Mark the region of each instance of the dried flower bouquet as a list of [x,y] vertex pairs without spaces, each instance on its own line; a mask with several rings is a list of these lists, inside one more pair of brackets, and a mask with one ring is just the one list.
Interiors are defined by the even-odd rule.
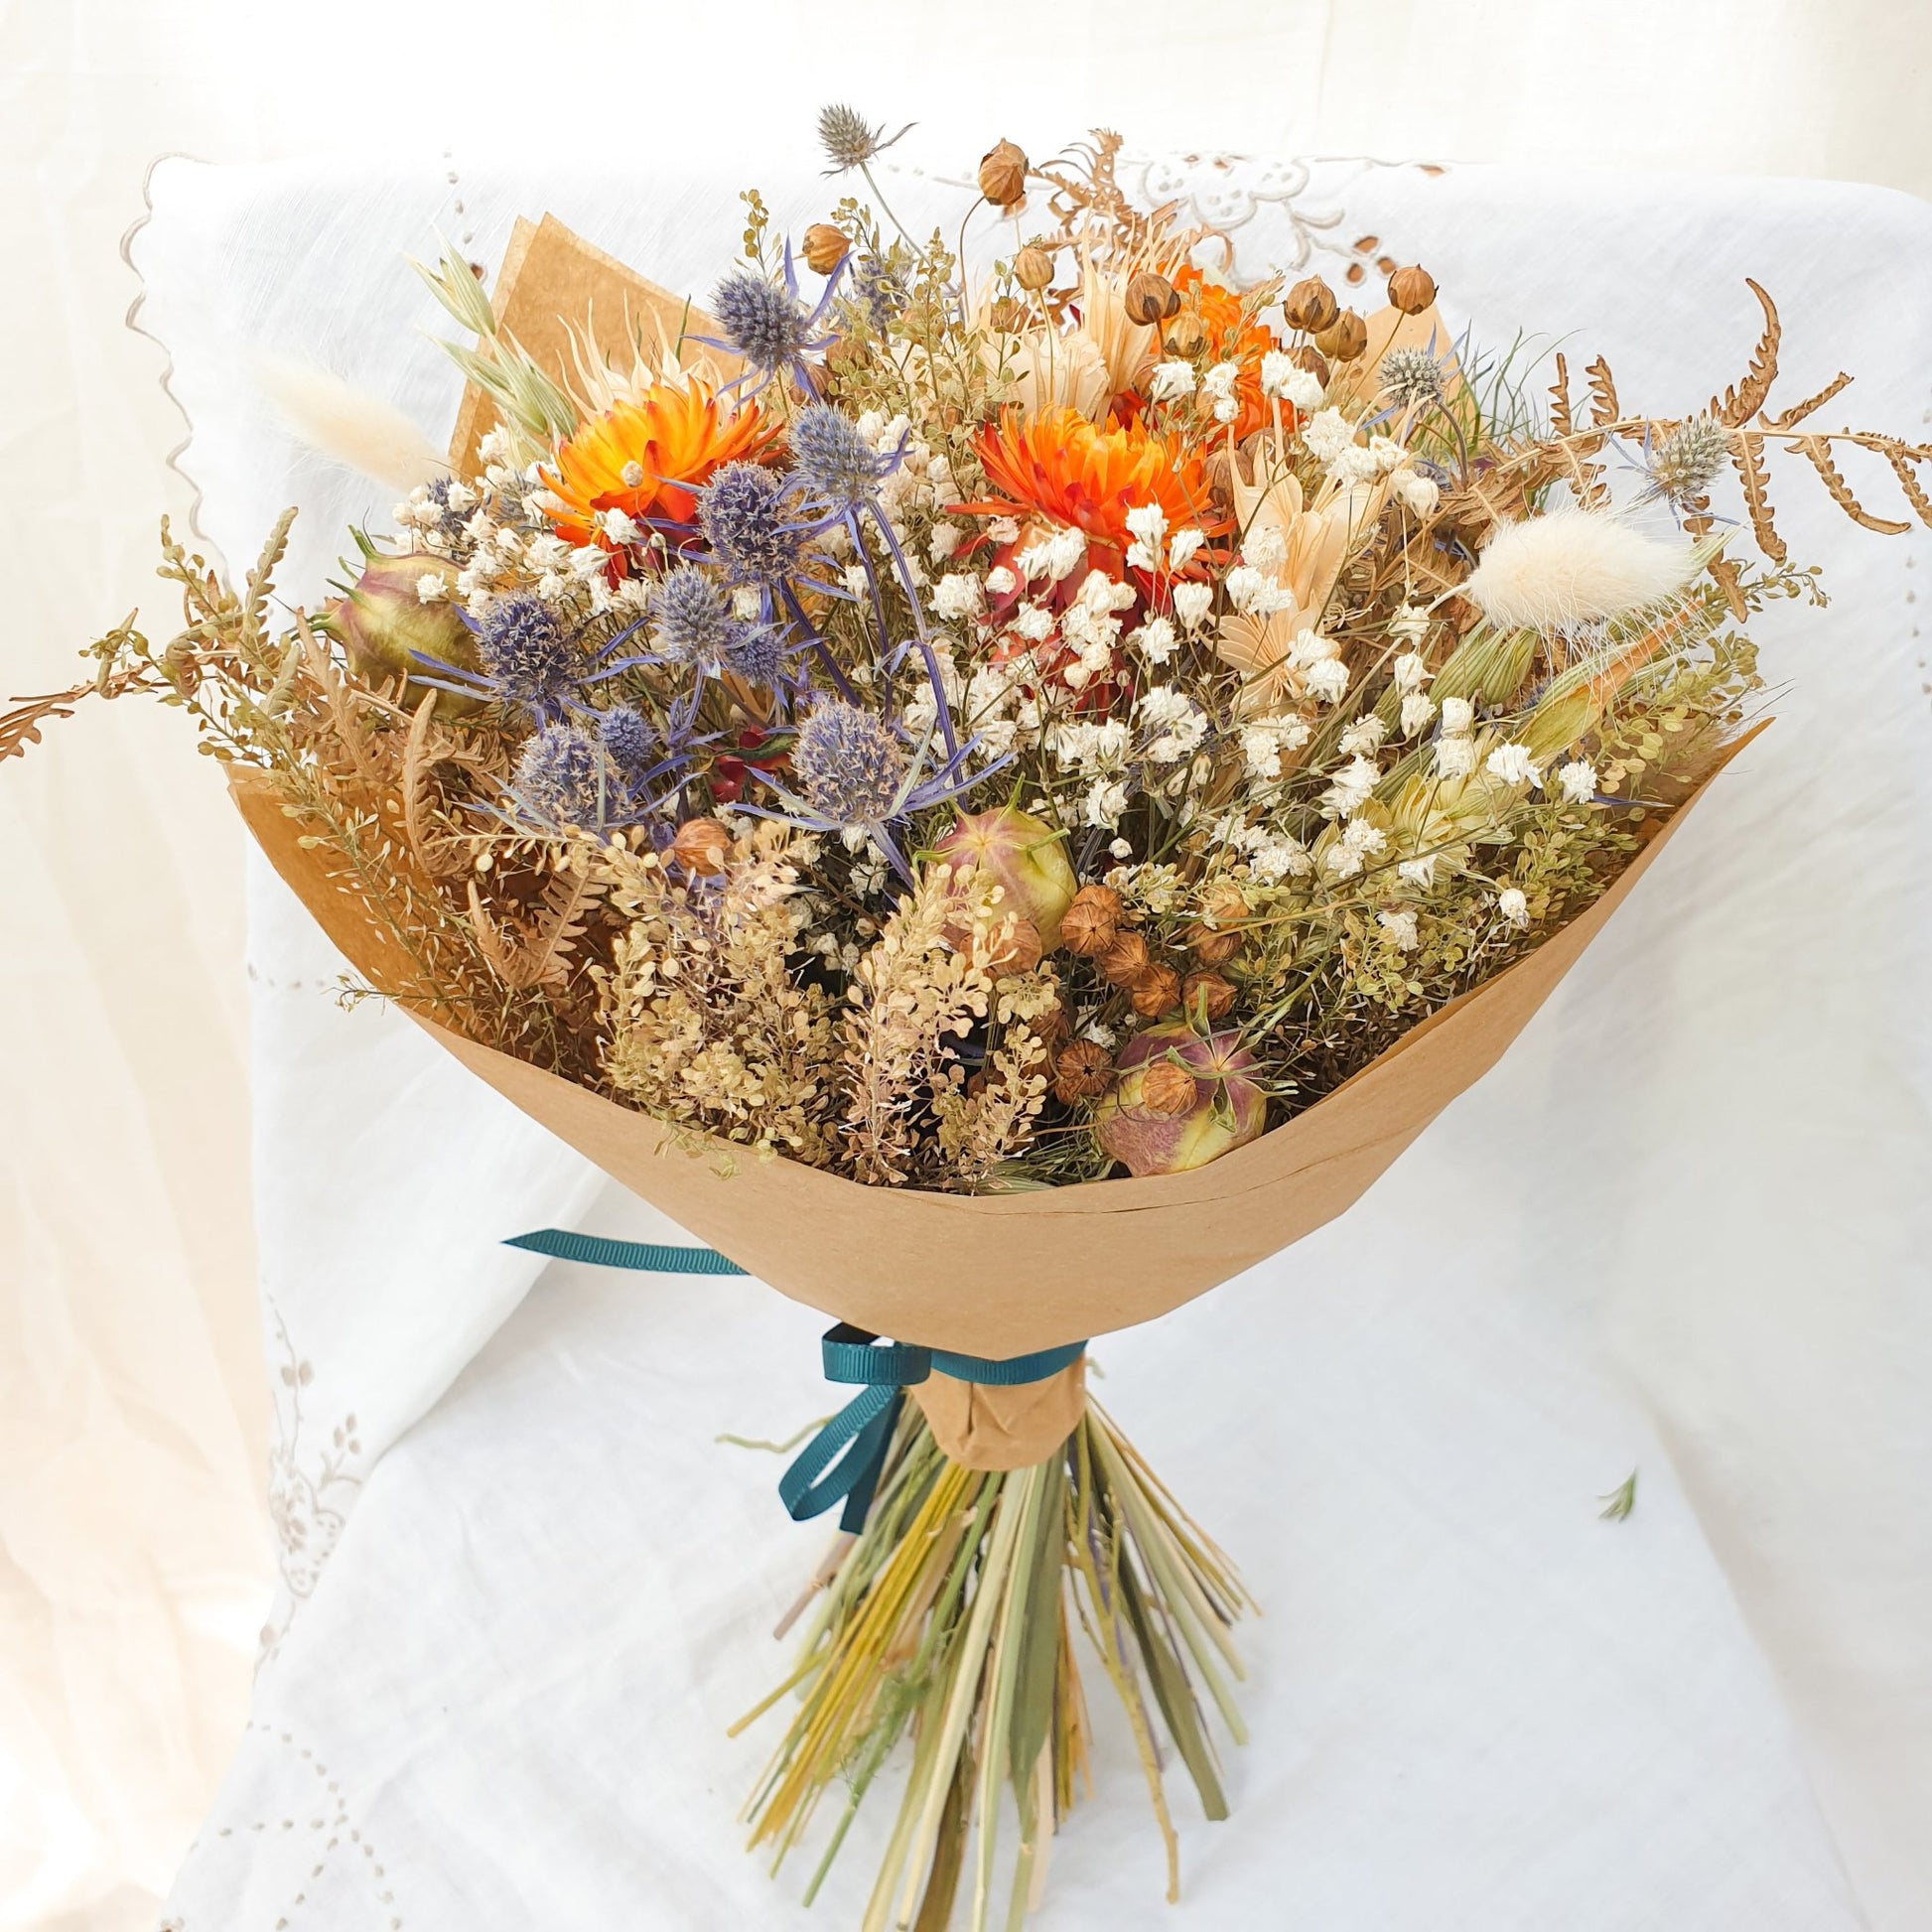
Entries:
[[[751,1807],[756,1840],[782,1858],[841,1787],[819,1876],[893,1746],[910,1734],[912,1771],[863,1925],[938,1932],[963,1898],[976,1929],[1036,1899],[1048,1841],[1089,1767],[1074,1620],[1127,1708],[1178,1883],[1157,1741],[1165,1731],[1212,1817],[1226,1812],[1205,1707],[1238,1738],[1230,1627],[1244,1599],[1227,1564],[1084,1394],[1079,1343],[1177,1305],[1343,1209],[1502,1050],[1750,726],[1760,687],[1747,621],[1772,599],[1824,599],[1773,523],[1771,460],[1795,458],[1859,523],[1898,531],[1855,496],[1840,457],[1881,465],[1928,524],[1923,446],[1811,426],[1849,377],[1772,414],[1781,330],[1769,295],[1745,375],[1704,405],[1657,417],[1627,410],[1604,361],[1545,378],[1451,331],[1423,268],[1397,268],[1376,313],[1352,313],[1321,280],[1225,287],[1220,239],[1125,200],[1109,135],[1040,167],[1004,141],[980,165],[980,202],[1008,216],[982,260],[899,227],[873,176],[885,134],[842,106],[820,119],[830,171],[863,183],[792,243],[750,193],[742,256],[699,313],[544,222],[489,294],[461,260],[425,275],[469,343],[450,347],[470,386],[451,463],[435,464],[374,407],[330,398],[331,434],[412,488],[332,604],[278,625],[269,605],[287,517],[238,591],[163,532],[188,622],[166,643],[125,622],[94,646],[95,677],[0,719],[1,756],[89,693],[145,692],[188,711],[265,847],[360,971],[493,1084],[771,1284],[853,1322],[863,1411],[791,1498],[798,1514],[844,1498],[847,1530],[816,1581],[791,1723]],[[562,314],[541,264],[560,259],[607,301]],[[1740,485],[1742,526],[1712,507],[1726,475]]]

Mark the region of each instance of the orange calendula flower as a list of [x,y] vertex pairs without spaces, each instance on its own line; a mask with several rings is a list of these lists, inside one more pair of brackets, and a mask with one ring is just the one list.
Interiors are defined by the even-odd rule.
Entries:
[[1026,417],[1012,408],[979,433],[975,450],[999,500],[959,507],[980,512],[1032,514],[1084,531],[1090,538],[1123,552],[1132,540],[1126,520],[1129,510],[1151,503],[1161,506],[1171,528],[1184,524],[1215,525],[1201,460],[1184,456],[1176,440],[1153,434],[1140,422],[1095,424],[1068,406]]
[[609,411],[587,421],[558,450],[546,483],[562,507],[553,511],[558,535],[579,545],[597,540],[596,512],[617,508],[642,526],[652,518],[687,524],[695,517],[695,493],[719,468],[731,461],[755,458],[777,436],[782,425],[765,419],[755,403],[724,406],[712,386],[693,376],[678,382],[654,383],[637,400],[621,400]]

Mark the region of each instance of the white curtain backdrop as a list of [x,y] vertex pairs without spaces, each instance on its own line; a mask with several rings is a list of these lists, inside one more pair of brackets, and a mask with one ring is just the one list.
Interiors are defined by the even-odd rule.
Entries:
[[[919,119],[919,154],[954,167],[1005,133],[1042,151],[1098,120],[1140,144],[1829,175],[1932,193],[1932,143],[1923,109],[1932,19],[1876,0],[1638,0],[1610,11],[1510,0],[1446,5],[1084,0],[1049,12],[873,0],[811,9],[756,0],[713,11],[641,6],[560,13],[484,0],[469,9],[243,5],[240,0],[73,0],[0,13],[1,495],[11,533],[0,697],[72,682],[75,647],[142,602],[157,626],[169,619],[151,576],[155,514],[191,508],[165,459],[184,434],[158,346],[121,326],[137,286],[118,254],[152,157],[173,150],[220,161],[394,145],[567,149],[575,123],[635,132],[634,171],[727,141],[753,181],[760,156],[798,145],[822,99],[847,96],[881,118]],[[274,1573],[265,1518],[269,1416],[250,1239],[242,835],[175,719],[107,709],[62,728],[28,760],[0,771],[0,1928],[102,1932],[149,1926],[239,1736]],[[1925,1811],[1897,1745],[1932,1710],[1880,1708],[1924,1631],[1925,1579],[1900,1558],[1863,1574],[1869,1655],[1828,1656],[1822,1641],[1849,1585],[1807,1559],[1837,1537],[1882,1550],[1886,1525],[1870,1519],[1887,1445],[1872,1440],[1822,1489],[1810,1477],[1831,1423],[1812,1398],[1873,1333],[1913,1334],[1906,1310],[1870,1306],[1820,1257],[1825,1298],[1808,1311],[1758,1311],[1725,1296],[1625,1298],[1621,1344],[1649,1367],[1661,1434],[1694,1424],[1727,1450],[1711,1494],[1690,1496],[1770,1657],[1812,1661],[1785,1681],[1855,1881],[1880,1932],[1913,1932],[1932,1916],[1932,1882],[1908,1851]],[[1802,1320],[1780,1359],[1805,1371],[1769,1390],[1750,1339],[1760,1322]],[[1736,1495],[1760,1486],[1786,1499],[1768,1523],[1738,1513]],[[1681,1391],[1653,1378],[1674,1353],[1700,1366]],[[1892,1122],[1871,1122],[1874,1163]],[[1728,1387],[1708,1366],[1728,1347]]]

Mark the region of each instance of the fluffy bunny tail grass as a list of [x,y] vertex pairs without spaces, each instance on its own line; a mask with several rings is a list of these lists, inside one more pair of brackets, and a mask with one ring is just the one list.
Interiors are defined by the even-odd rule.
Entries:
[[392,405],[357,388],[321,367],[288,358],[263,355],[253,363],[257,382],[293,434],[308,446],[403,493],[448,472],[448,465],[409,418]]

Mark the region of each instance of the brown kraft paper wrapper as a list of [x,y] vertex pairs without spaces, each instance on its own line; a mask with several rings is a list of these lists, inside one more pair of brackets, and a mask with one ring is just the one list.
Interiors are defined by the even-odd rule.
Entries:
[[[1425,1019],[1343,1085],[1282,1126],[1196,1171],[1000,1195],[965,1195],[870,1186],[787,1160],[709,1141],[696,1153],[660,1122],[403,1008],[474,1073],[642,1198],[782,1294],[876,1334],[997,1360],[1093,1337],[1159,1317],[1272,1255],[1345,1211],[1454,1098],[1495,1063],[1625,898],[1713,780],[1709,779],[1669,817],[1595,904],[1521,960]],[[356,897],[339,885],[265,781],[231,769],[233,795],[264,854],[359,974],[379,992],[406,986],[398,951]]]
[[953,1461],[977,1470],[1010,1470],[1031,1466],[1053,1454],[1070,1437],[1085,1408],[1085,1362],[1083,1357],[1041,1382],[1015,1386],[989,1386],[960,1381],[937,1372],[910,1390],[923,1413],[937,1447]]

